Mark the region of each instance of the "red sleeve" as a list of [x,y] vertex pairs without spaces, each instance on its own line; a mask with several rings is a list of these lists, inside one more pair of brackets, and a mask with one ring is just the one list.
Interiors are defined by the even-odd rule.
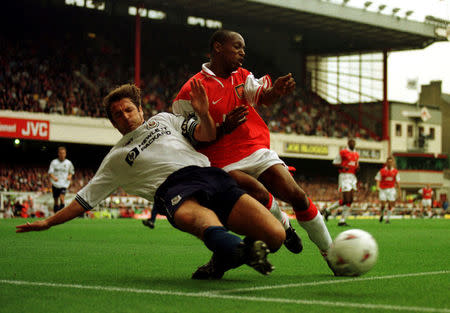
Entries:
[[173,100],[176,101],[181,99],[184,100],[190,100],[190,94],[189,94],[191,90],[190,86],[190,82],[192,78],[191,78],[184,84],[178,93],[175,99]]

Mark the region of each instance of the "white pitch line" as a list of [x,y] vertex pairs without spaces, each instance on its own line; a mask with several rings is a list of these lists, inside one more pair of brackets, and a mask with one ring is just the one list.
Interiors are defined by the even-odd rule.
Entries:
[[362,303],[340,302],[336,302],[316,300],[288,299],[277,298],[259,297],[241,296],[223,295],[206,292],[200,292],[198,293],[175,291],[144,289],[126,288],[110,286],[98,286],[74,284],[64,284],[44,282],[37,282],[10,280],[0,280],[0,284],[35,286],[59,288],[68,288],[94,290],[117,292],[124,292],[144,294],[153,294],[204,298],[236,300],[244,301],[261,302],[308,305],[317,305],[335,307],[348,307],[366,309],[393,310],[405,312],[407,311],[416,312],[427,312],[450,313],[450,309],[444,308],[421,307],[409,306],[386,305]]
[[233,292],[252,291],[267,290],[287,288],[295,287],[314,286],[332,284],[348,283],[366,281],[388,279],[419,276],[424,276],[444,274],[449,274],[450,270],[442,270],[442,271],[411,273],[392,275],[383,276],[365,277],[342,279],[337,278],[332,280],[320,281],[307,282],[276,285],[262,286],[243,288],[232,289],[211,291],[211,293],[219,294]]

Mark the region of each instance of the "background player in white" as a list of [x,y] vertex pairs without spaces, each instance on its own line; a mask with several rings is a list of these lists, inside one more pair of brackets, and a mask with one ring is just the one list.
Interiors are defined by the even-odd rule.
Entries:
[[418,191],[422,198],[420,204],[420,211],[421,217],[425,217],[425,211],[426,211],[429,218],[433,216],[432,208],[432,204],[434,192],[433,191],[429,184],[427,184],[426,187],[422,188]]
[[67,151],[63,145],[58,148],[58,158],[51,161],[48,173],[49,173],[50,180],[52,185],[52,193],[54,201],[54,205],[53,209],[54,213],[58,212],[60,210],[64,207],[65,195],[70,184],[72,177],[74,173],[74,166],[70,160],[66,159]]
[[384,217],[384,211],[387,201],[388,205],[388,210],[386,219],[386,223],[390,223],[390,217],[394,208],[397,197],[397,189],[399,196],[401,194],[399,182],[400,180],[400,176],[397,169],[394,166],[394,160],[392,156],[388,156],[386,163],[386,166],[381,169],[376,175],[375,178],[377,185],[377,189],[379,192],[379,199],[381,203],[380,217],[379,222],[382,222]]
[[338,189],[342,194],[342,199],[341,199],[328,207],[325,212],[325,219],[327,220],[332,211],[332,210],[342,208],[342,212],[341,217],[338,223],[338,226],[350,226],[345,222],[350,212],[351,206],[353,202],[353,192],[357,190],[357,183],[356,172],[359,168],[359,155],[355,148],[355,139],[349,138],[347,147],[341,150],[333,161],[333,163],[339,170]]
[[[210,141],[215,139],[215,126],[208,112],[208,100],[204,89],[199,81],[193,81],[191,88],[192,104],[201,120],[187,119],[167,113],[157,114],[145,122],[141,105],[140,89],[133,85],[124,85],[112,91],[104,100],[106,112],[112,123],[123,135],[104,159],[93,179],[84,188],[79,191],[75,199],[65,208],[49,218],[17,226],[17,232],[40,231],[73,219],[85,211],[91,209],[120,186],[128,193],[137,195],[155,202],[158,212],[165,215],[173,226],[200,238],[216,257],[214,275],[209,275],[205,278],[221,278],[226,270],[247,264],[263,274],[269,274],[273,268],[266,258],[268,251],[267,246],[273,251],[279,249],[285,239],[284,229],[276,219],[257,201],[244,192],[228,174],[220,169],[211,167],[207,158],[193,149],[190,142],[201,141]],[[237,236],[228,232],[228,229],[252,239],[247,242],[243,241]]]
[[[320,213],[313,202],[291,176],[285,164],[278,156],[276,152],[270,149],[270,133],[267,126],[254,107],[261,104],[270,105],[276,102],[281,97],[291,93],[295,87],[295,81],[290,74],[277,78],[273,84],[268,74],[257,80],[252,73],[242,67],[245,55],[245,41],[239,33],[227,30],[219,30],[213,34],[210,40],[211,61],[202,65],[202,70],[192,77],[202,81],[206,88],[210,99],[210,113],[217,124],[218,128],[222,128],[223,119],[226,113],[241,106],[246,106],[248,113],[246,121],[231,133],[225,132],[222,137],[210,145],[198,149],[208,157],[213,165],[224,169],[237,181],[239,185],[269,209],[283,225],[286,231],[286,246],[292,253],[300,253],[302,249],[301,240],[290,225],[289,218],[285,213],[280,210],[273,196],[292,205],[294,212],[299,223],[307,232],[309,237],[325,256],[331,244],[331,237]],[[181,89],[173,104],[174,112],[187,116],[193,112],[190,103],[189,80]]]

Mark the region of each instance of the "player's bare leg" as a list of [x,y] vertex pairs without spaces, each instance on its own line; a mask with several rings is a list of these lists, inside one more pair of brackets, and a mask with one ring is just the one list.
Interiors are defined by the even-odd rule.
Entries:
[[421,218],[425,217],[424,216],[424,207],[422,203],[420,206],[420,208],[419,215],[417,215]]
[[65,204],[65,196],[62,192],[62,194],[60,194],[59,199],[59,210],[62,210],[64,208]]
[[284,229],[271,213],[255,199],[248,195],[243,195],[234,206],[228,218],[227,227],[234,232],[238,234],[244,235],[255,240],[261,240],[265,242],[272,252],[278,251],[285,239],[285,233]]
[[312,200],[308,198],[303,190],[296,182],[284,166],[280,164],[278,164],[271,167],[261,174],[259,178],[272,194],[273,194],[278,198],[292,205],[297,219],[299,223],[307,232],[309,237],[316,245],[322,253],[325,256],[330,247],[332,240],[324,221],[320,213],[317,209]]
[[342,193],[343,197],[343,201],[342,212],[341,217],[338,223],[338,226],[351,226],[346,223],[346,220],[350,213],[351,205],[353,201],[353,190],[349,190],[351,191],[346,191]]
[[54,198],[53,214],[56,214],[58,212],[59,208],[59,197],[54,197],[53,200]]
[[392,214],[394,207],[395,203],[391,201],[388,201],[388,209],[387,213],[386,222],[388,225],[390,222],[390,218]]
[[385,201],[381,201],[380,215],[379,222],[381,223],[383,221],[384,217],[384,212],[386,203]]
[[332,215],[335,217],[337,210],[338,209],[344,204],[344,200],[342,199],[339,200],[331,204],[330,206],[325,209],[324,216],[326,221],[328,221],[329,216]]
[[293,253],[300,253],[303,248],[302,241],[293,228],[290,223],[288,215],[280,209],[277,202],[263,184],[253,177],[239,170],[229,171],[229,173],[236,181],[240,187],[249,193],[252,197],[256,199],[267,208],[274,217],[279,220],[286,232],[286,239],[284,243],[287,249]]

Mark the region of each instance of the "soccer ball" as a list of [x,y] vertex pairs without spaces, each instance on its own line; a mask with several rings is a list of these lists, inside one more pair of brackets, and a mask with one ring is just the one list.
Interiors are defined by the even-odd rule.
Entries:
[[365,231],[358,229],[352,229],[343,232],[338,235],[333,242],[327,257],[328,261],[336,276],[359,276],[369,271],[376,263],[378,255],[378,247],[376,242],[372,235]]

